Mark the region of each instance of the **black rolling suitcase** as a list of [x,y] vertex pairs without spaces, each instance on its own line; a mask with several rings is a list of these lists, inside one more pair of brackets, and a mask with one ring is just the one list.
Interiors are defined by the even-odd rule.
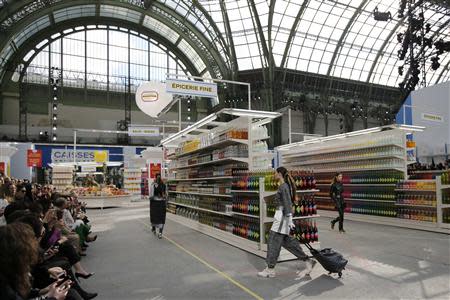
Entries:
[[341,254],[337,252],[330,248],[326,248],[321,250],[316,250],[308,243],[303,244],[308,248],[312,255],[323,267],[325,269],[329,272],[329,274],[333,273],[337,273],[341,278],[342,274],[342,270],[344,270],[348,262]]

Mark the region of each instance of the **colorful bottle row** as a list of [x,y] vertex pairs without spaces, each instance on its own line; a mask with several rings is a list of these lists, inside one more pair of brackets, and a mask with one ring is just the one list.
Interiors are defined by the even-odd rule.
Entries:
[[197,220],[199,219],[199,215],[198,211],[193,209],[181,207],[177,207],[176,210],[176,215],[179,215],[193,220]]
[[435,210],[419,209],[403,208],[399,208],[397,211],[397,216],[398,218],[430,222],[437,222],[437,217],[436,212]]
[[[369,184],[373,185],[382,184],[394,184],[405,178],[402,172],[396,171],[391,170],[391,171],[385,170],[387,171],[375,171],[356,173],[343,173],[343,184]],[[330,184],[335,173],[329,172],[331,173],[316,175],[316,181],[321,184]]]
[[397,158],[389,158],[387,159],[370,160],[352,161],[351,163],[345,162],[340,162],[323,164],[319,163],[315,164],[314,167],[315,170],[330,170],[328,169],[337,170],[349,170],[353,171],[364,170],[368,170],[376,168],[401,168],[406,166],[404,160]]
[[[318,214],[317,213],[317,206],[314,199],[314,195],[305,195],[302,197],[292,205],[293,211],[293,217],[309,216]],[[277,206],[271,201],[267,201],[267,216],[269,217],[273,217],[277,208]]]
[[395,201],[396,197],[395,191],[387,191],[389,190],[383,191],[370,191],[371,188],[366,189],[369,190],[369,191],[346,191],[345,187],[344,185],[344,190],[343,195],[344,199],[366,199],[370,200],[374,199],[379,200],[390,200]]
[[294,236],[297,239],[301,242],[305,242],[309,243],[318,242],[319,236],[318,230],[317,226],[316,221],[304,220],[295,220],[294,223],[295,224],[295,228],[291,230],[290,235]]
[[[276,179],[274,170],[268,170],[257,172],[249,172],[242,170],[236,170],[233,174],[234,178],[233,183],[233,189],[240,190],[259,190],[259,180],[261,177],[264,178],[264,187],[266,191],[276,191],[279,186],[279,181]],[[295,170],[290,172],[291,175],[296,185],[297,190],[308,190],[316,188],[316,181],[313,172],[309,171],[299,171]]]
[[336,152],[319,154],[315,155],[307,156],[309,161],[315,161],[316,160],[321,161],[325,160],[338,161],[341,159],[365,158],[363,157],[371,158],[379,156],[391,156],[389,155],[396,156],[400,156],[404,154],[402,148],[393,146],[379,146],[374,148],[366,149],[357,149],[347,150]]
[[252,220],[248,218],[238,218],[234,220],[233,225],[233,234],[253,241],[259,242],[260,238],[260,234],[259,223],[255,222]]
[[347,201],[347,207],[345,211],[348,212],[360,214],[379,216],[390,217],[396,217],[397,213],[394,204],[394,202],[390,203],[370,202],[356,202],[349,203]]
[[432,190],[432,191],[436,190],[436,185],[435,181],[415,181],[407,180],[409,181],[404,181],[397,183],[397,189],[405,189],[412,190],[427,191]]
[[427,206],[431,206],[435,207],[436,205],[436,195],[435,193],[431,193],[427,194],[421,193],[416,194],[408,192],[409,193],[399,193],[397,196],[397,203],[400,204],[421,205]]
[[214,198],[208,197],[202,197],[199,202],[199,207],[205,209],[221,212],[229,212],[231,209],[232,205],[231,201],[227,201],[223,199]]
[[306,190],[315,189],[316,187],[316,180],[313,171],[300,171],[294,170],[290,172],[290,174],[294,180],[297,189],[300,190]]
[[259,215],[259,210],[260,212],[259,205],[259,199],[251,198],[235,197],[233,200],[233,211],[235,212],[253,215]]
[[233,224],[230,217],[220,216],[219,215],[210,213],[204,212],[199,211],[199,222],[206,225],[225,231],[232,233],[233,231]]
[[169,201],[173,201],[177,203],[182,204],[198,207],[200,197],[195,195],[183,194],[170,194]]

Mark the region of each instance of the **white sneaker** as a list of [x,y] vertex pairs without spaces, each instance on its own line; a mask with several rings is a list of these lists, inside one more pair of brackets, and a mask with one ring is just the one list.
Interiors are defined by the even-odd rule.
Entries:
[[312,270],[316,264],[318,262],[314,261],[316,260],[310,259],[306,261],[306,271],[305,275],[309,277]]
[[260,277],[269,278],[274,278],[276,274],[275,273],[274,268],[270,268],[266,267],[263,271],[257,273],[259,274],[256,274]]

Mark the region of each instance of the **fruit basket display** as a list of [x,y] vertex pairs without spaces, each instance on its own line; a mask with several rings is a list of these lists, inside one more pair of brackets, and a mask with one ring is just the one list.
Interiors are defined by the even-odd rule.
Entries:
[[72,189],[71,191],[75,192],[79,197],[103,197],[122,196],[127,196],[128,194],[122,190],[119,189],[113,186],[97,187],[93,186],[95,187],[77,187]]

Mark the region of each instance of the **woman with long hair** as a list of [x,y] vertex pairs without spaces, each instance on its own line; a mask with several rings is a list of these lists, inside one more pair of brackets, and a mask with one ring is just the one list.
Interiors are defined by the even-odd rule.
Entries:
[[334,229],[335,224],[339,221],[339,232],[341,233],[345,233],[345,231],[343,227],[344,217],[344,211],[346,207],[346,204],[343,197],[343,187],[342,180],[343,176],[342,173],[336,173],[332,181],[331,187],[330,190],[330,196],[333,201],[335,205],[335,207],[338,211],[339,214],[337,218],[332,220],[331,223],[331,229]]
[[[31,268],[38,260],[38,242],[35,238],[35,234],[30,226],[23,223],[19,222],[0,227],[0,253],[3,253],[0,257],[0,299],[9,300],[16,300],[31,299],[37,296],[30,293],[32,287],[30,274]],[[61,300],[65,299],[71,284],[71,281],[66,281],[58,288],[58,281],[40,292],[42,296],[37,299],[52,299]]]
[[277,207],[274,217],[274,221],[271,228],[267,244],[268,244],[268,248],[266,260],[267,267],[262,271],[258,273],[258,276],[263,277],[275,277],[275,273],[274,269],[277,262],[282,247],[283,247],[294,255],[299,259],[306,262],[307,267],[306,276],[309,276],[312,269],[317,262],[308,257],[301,248],[299,241],[290,235],[291,228],[295,228],[292,217],[292,204],[295,200],[296,194],[296,188],[294,180],[289,174],[286,168],[282,167],[278,167],[275,175],[280,184],[277,192],[275,196],[275,204]]
[[155,181],[151,184],[150,189],[150,214],[152,226],[152,232],[156,235],[156,228],[158,228],[158,238],[162,239],[162,235],[166,217],[166,209],[167,189],[165,184],[162,179],[160,174],[157,174]]

